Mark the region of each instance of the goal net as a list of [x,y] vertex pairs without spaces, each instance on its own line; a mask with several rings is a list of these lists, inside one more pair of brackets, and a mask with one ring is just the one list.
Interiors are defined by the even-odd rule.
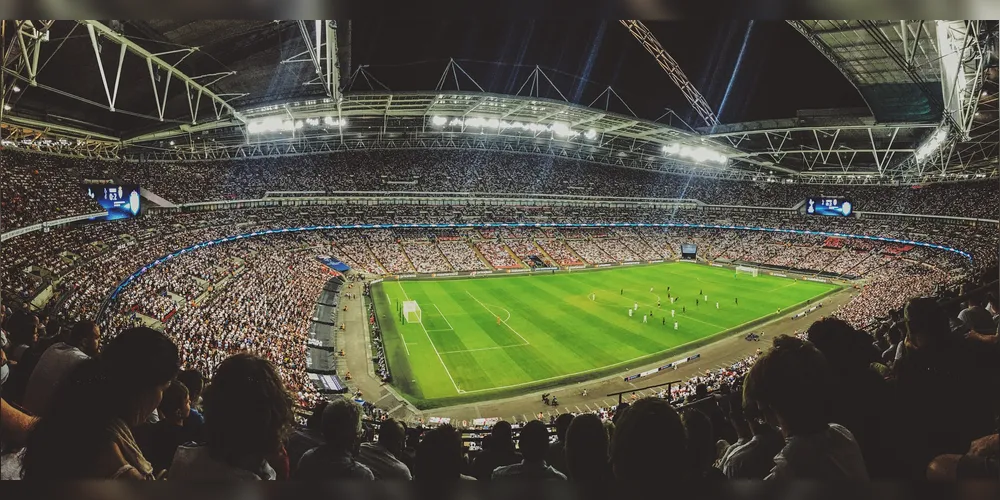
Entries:
[[741,274],[749,274],[754,277],[758,276],[759,269],[754,267],[742,266],[736,266],[735,269],[737,275]]
[[419,306],[416,301],[403,301],[403,314],[405,319],[407,323],[421,323],[421,310]]

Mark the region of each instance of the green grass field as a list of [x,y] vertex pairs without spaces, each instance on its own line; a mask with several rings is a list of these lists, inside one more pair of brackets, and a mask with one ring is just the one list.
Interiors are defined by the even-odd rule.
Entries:
[[[665,264],[568,273],[495,277],[381,282],[372,289],[395,386],[418,407],[426,408],[512,395],[534,389],[600,376],[669,356],[672,350],[708,342],[737,327],[774,316],[779,308],[787,309],[840,288],[836,285],[766,276],[734,275],[733,270],[683,263]],[[421,322],[402,322],[397,308],[403,300],[416,300],[421,310]],[[667,286],[677,302],[670,304]],[[638,303],[632,318],[627,314]],[[642,319],[652,311],[646,325]]]

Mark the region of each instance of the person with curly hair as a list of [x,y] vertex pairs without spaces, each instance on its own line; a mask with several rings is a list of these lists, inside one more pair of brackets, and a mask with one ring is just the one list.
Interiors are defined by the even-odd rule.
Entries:
[[273,480],[277,478],[275,458],[282,455],[284,441],[293,424],[293,402],[273,365],[267,360],[248,354],[237,354],[226,359],[218,367],[203,397],[205,424],[203,431],[204,444],[182,446],[178,448],[168,474],[170,480],[208,481],[217,480]]

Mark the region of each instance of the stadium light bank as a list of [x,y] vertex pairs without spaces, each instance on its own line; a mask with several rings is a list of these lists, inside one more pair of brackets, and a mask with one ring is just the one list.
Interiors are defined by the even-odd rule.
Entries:
[[690,146],[675,144],[669,144],[662,147],[663,153],[668,156],[686,158],[701,163],[712,163],[722,165],[728,164],[729,157],[710,148],[695,146]]
[[258,134],[280,132],[291,132],[305,128],[306,126],[313,127],[345,127],[348,122],[344,119],[338,119],[328,116],[321,119],[317,118],[311,118],[294,120],[275,116],[249,121],[246,128],[250,134]]
[[455,118],[449,119],[442,116],[433,116],[430,123],[436,127],[458,127],[501,130],[516,129],[538,133],[550,132],[555,136],[562,138],[568,138],[582,136],[589,140],[595,140],[598,136],[597,130],[591,129],[584,132],[573,130],[567,123],[557,122],[551,124],[531,123],[474,117],[470,118]]

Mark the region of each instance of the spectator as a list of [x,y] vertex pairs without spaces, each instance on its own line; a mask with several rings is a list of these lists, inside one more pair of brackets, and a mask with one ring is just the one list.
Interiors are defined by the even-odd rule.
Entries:
[[481,452],[474,461],[472,468],[477,479],[487,481],[491,479],[494,470],[498,467],[514,464],[521,461],[521,456],[515,450],[512,434],[512,425],[508,422],[502,420],[493,425],[489,438],[489,447]]
[[966,336],[970,339],[990,344],[996,344],[998,339],[997,332],[997,326],[991,313],[984,308],[981,298],[974,295],[967,300],[966,307],[958,314],[958,318],[961,322],[964,330],[968,332]]
[[238,354],[228,358],[220,364],[205,393],[203,402],[205,421],[204,444],[192,446],[184,445],[179,447],[169,471],[169,479],[195,481],[234,480],[273,480],[278,476],[275,468],[282,453],[283,441],[293,422],[292,401],[273,366],[268,361],[248,354]]
[[896,426],[892,424],[896,419],[891,417],[892,396],[883,377],[872,368],[872,363],[880,357],[867,334],[857,331],[844,321],[836,318],[825,318],[813,323],[807,330],[807,338],[822,353],[830,368],[833,377],[830,420],[847,428],[855,438],[861,450],[871,477],[896,476],[899,472],[889,451],[892,445],[891,436]]
[[681,413],[681,420],[687,436],[688,447],[695,476],[700,480],[715,481],[725,480],[726,476],[718,469],[714,467],[717,456],[717,442],[714,438],[712,424],[708,416],[698,409],[688,408]]
[[293,429],[289,437],[285,446],[290,464],[298,464],[300,459],[306,452],[323,444],[323,428],[322,424],[323,412],[329,402],[327,399],[320,399],[313,408],[311,413],[307,419],[305,427]]
[[567,460],[568,477],[574,481],[601,482],[613,479],[608,456],[608,450],[609,436],[600,418],[594,414],[582,414],[573,418],[566,433],[565,455]]
[[7,354],[9,362],[18,363],[25,352],[39,340],[40,321],[37,315],[23,311],[17,311],[7,320],[7,328],[9,336],[10,349]]
[[648,481],[652,478],[669,483],[677,482],[689,477],[693,471],[687,446],[684,428],[677,413],[667,400],[658,398],[643,398],[627,407],[617,420],[611,445],[611,461],[615,478],[620,481]]
[[739,437],[738,441],[727,449],[720,459],[720,468],[728,479],[743,479],[760,480],[768,476],[774,465],[774,458],[784,446],[784,438],[778,430],[766,422],[756,404],[748,404],[743,408],[742,394],[733,394],[738,403],[732,406],[730,419]]
[[50,403],[51,398],[67,375],[83,361],[97,355],[99,350],[100,330],[97,324],[88,320],[83,320],[76,323],[72,329],[66,342],[58,342],[44,351],[29,379],[23,402],[25,409],[36,415],[44,416]]
[[[910,300],[904,310],[907,328],[904,356],[894,365],[901,428],[894,451],[898,454],[899,460],[908,466],[908,477],[923,477],[929,462],[939,455],[965,453],[974,439],[995,432],[996,412],[995,399],[983,395],[1000,393],[996,366],[1000,365],[995,348],[951,334],[948,325],[948,318],[935,298],[923,297]],[[928,396],[935,394],[949,394],[947,405]]]
[[140,327],[124,331],[106,344],[100,361],[92,359],[83,361],[64,381],[51,401],[49,413],[35,425],[29,435],[23,461],[23,478],[28,480],[113,479],[117,478],[152,479],[154,470],[135,442],[133,432],[159,404],[163,393],[176,375],[179,361],[177,347],[164,335],[148,328]]
[[188,390],[190,402],[190,412],[184,423],[185,427],[192,436],[200,436],[204,423],[204,417],[201,411],[201,399],[204,388],[205,381],[204,377],[200,371],[195,369],[184,369],[178,375],[178,381],[182,383]]
[[294,477],[301,480],[347,479],[374,480],[374,475],[369,468],[355,460],[354,456],[362,434],[362,411],[360,406],[353,401],[343,397],[338,397],[329,402],[323,412],[322,420],[324,444],[306,452],[296,467]]
[[568,473],[566,452],[565,449],[566,435],[570,425],[574,417],[572,413],[564,413],[557,417],[555,423],[557,437],[557,441],[549,445],[549,449],[546,458],[546,462],[554,468],[564,474]]
[[435,485],[460,480],[474,480],[475,478],[462,474],[465,463],[460,432],[448,423],[425,433],[417,448],[416,452],[414,477],[417,481]]
[[567,476],[545,463],[545,457],[548,451],[549,441],[548,430],[545,424],[538,420],[533,420],[522,426],[519,438],[519,448],[523,459],[521,463],[497,467],[492,474],[492,480],[503,479],[521,479],[534,480],[557,479],[565,480]]
[[756,404],[767,421],[780,429],[786,440],[785,446],[774,459],[775,467],[766,479],[787,479],[833,481],[851,480],[855,481],[868,480],[868,474],[859,448],[850,430],[829,421],[832,377],[828,365],[821,352],[810,343],[795,337],[782,335],[775,338],[772,348],[761,356],[751,369],[745,381],[744,398],[747,404]]
[[403,447],[405,439],[405,428],[402,423],[391,418],[380,421],[378,443],[365,442],[361,444],[358,461],[369,468],[374,475],[375,479],[404,480],[412,480],[410,469],[399,459],[403,454]]
[[187,387],[175,379],[164,393],[158,409],[160,413],[160,418],[158,422],[141,426],[137,429],[136,438],[144,455],[152,465],[155,471],[159,472],[168,470],[178,447],[190,440],[189,430],[183,427],[190,412],[190,399]]

